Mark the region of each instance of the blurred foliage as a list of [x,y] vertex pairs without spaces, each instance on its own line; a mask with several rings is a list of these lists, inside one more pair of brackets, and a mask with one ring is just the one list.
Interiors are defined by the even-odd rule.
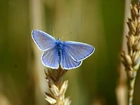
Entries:
[[[42,4],[43,12],[43,16],[45,27],[40,28],[53,36],[53,30],[56,38],[62,38],[62,40],[73,40],[88,43],[93,45],[96,49],[94,54],[83,62],[83,64],[79,69],[72,70],[67,73],[65,78],[69,80],[69,85],[67,95],[71,97],[72,101],[72,105],[98,105],[95,103],[102,103],[99,105],[117,105],[116,95],[115,93],[117,77],[118,77],[117,69],[119,64],[119,56],[121,49],[123,30],[124,16],[124,12],[125,0],[34,0],[34,2],[38,1]],[[32,0],[2,0],[0,10],[1,15],[0,16],[0,76],[0,96],[2,95],[5,99],[9,105],[36,105],[35,86],[40,84],[35,81],[37,77],[34,76],[33,62],[34,60],[33,50],[31,47],[31,31],[33,28],[31,21],[35,18],[31,14],[31,6],[33,5],[30,1]],[[138,80],[136,80],[136,92],[134,102],[136,105],[140,105],[138,90],[140,86],[137,81],[140,80],[138,75]],[[4,100],[2,97],[0,101]],[[8,105],[7,103],[2,105]],[[68,34],[72,32],[69,36]]]

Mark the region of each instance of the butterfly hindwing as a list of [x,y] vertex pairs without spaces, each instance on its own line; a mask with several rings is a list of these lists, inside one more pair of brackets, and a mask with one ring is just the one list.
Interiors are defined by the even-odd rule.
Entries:
[[82,61],[75,61],[69,54],[65,49],[65,47],[62,51],[61,58],[61,63],[60,61],[61,68],[67,70],[79,67],[82,63]]
[[56,49],[54,48],[56,47],[53,48],[46,51],[44,51],[43,55],[42,53],[42,58],[41,59],[43,64],[47,67],[54,69],[58,69],[59,68],[60,58],[58,55],[58,53]]
[[92,46],[91,45],[79,42],[69,41],[65,41],[67,42],[64,42],[65,49],[67,52],[68,53],[69,53],[74,60],[79,61],[83,60],[89,56],[94,52],[95,48]]
[[34,41],[35,42],[39,49],[44,51],[50,48],[53,48],[55,46],[55,42],[56,42],[55,38],[44,32],[39,30],[33,30],[32,33],[32,37]]

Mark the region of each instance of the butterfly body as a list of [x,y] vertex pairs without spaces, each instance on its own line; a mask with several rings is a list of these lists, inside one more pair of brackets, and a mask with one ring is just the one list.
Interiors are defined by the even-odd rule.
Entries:
[[57,41],[55,38],[44,32],[39,30],[33,30],[32,33],[32,37],[34,41],[40,50],[44,51],[41,58],[42,62],[45,66],[54,69],[58,69],[60,65],[62,69],[68,70],[79,67],[82,63],[82,61],[92,54],[94,52],[95,48],[92,46],[91,45],[79,42],[69,41],[64,41],[64,42],[59,39]]
[[60,57],[62,52],[61,51],[63,50],[64,46],[63,42],[59,39],[55,41],[57,42],[56,43],[55,47],[58,52],[58,54]]
[[54,49],[56,50],[57,55],[59,58],[58,63],[60,64],[62,58],[61,57],[64,46],[63,42],[59,39],[57,40],[56,41]]

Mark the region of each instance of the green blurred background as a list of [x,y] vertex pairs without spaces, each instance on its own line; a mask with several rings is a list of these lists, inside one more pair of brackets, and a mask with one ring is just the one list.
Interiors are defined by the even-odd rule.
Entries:
[[[34,29],[39,29],[44,31],[54,36],[63,40],[71,40],[88,43],[94,46],[96,49],[95,53],[92,56],[85,60],[80,68],[74,70],[70,70],[64,78],[69,80],[69,85],[66,96],[70,96],[72,101],[72,105],[118,105],[119,101],[116,97],[116,88],[118,84],[119,76],[118,70],[120,63],[119,59],[122,46],[123,34],[124,27],[125,5],[125,0],[1,0],[0,13],[0,105],[47,105],[48,103],[44,100],[45,96],[44,94],[47,90],[47,83],[45,79],[44,71],[44,67],[41,63],[40,58],[42,52],[36,47],[31,38],[31,31]],[[139,90],[140,86],[138,82],[140,82],[139,74],[136,82],[136,86],[134,104],[136,105],[140,105],[139,94]]]

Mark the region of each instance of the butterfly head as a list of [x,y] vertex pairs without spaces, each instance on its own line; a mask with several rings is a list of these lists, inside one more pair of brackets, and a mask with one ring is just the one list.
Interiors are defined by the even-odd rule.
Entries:
[[56,41],[57,44],[62,44],[64,42],[60,40],[60,39],[59,37]]
[[61,41],[59,37],[57,40],[57,41]]

